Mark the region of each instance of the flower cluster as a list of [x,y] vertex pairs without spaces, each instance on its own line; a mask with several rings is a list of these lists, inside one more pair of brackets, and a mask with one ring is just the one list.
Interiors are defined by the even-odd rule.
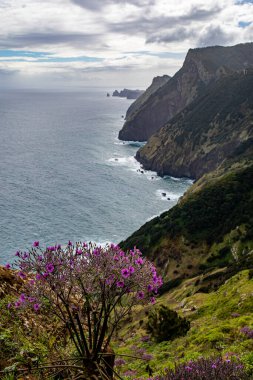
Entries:
[[253,329],[252,329],[247,326],[243,327],[242,327],[240,331],[240,332],[246,336],[247,338],[252,339],[253,339]]
[[83,243],[79,242],[74,245],[70,240],[64,249],[61,245],[50,246],[44,249],[40,247],[40,242],[36,241],[28,252],[17,252],[15,266],[19,277],[24,280],[23,292],[15,303],[8,306],[9,308],[32,307],[34,311],[38,312],[45,308],[47,312],[51,312],[67,325],[73,340],[80,354],[90,355],[95,351],[100,352],[102,348],[108,346],[110,340],[121,319],[127,315],[135,304],[142,303],[155,303],[155,298],[159,288],[162,284],[162,278],[158,276],[154,265],[142,256],[141,252],[136,248],[128,252],[122,251],[120,247],[113,244],[102,247],[92,243]]
[[247,375],[241,362],[235,359],[232,360],[228,359],[225,360],[221,358],[212,358],[206,359],[202,358],[196,361],[190,361],[189,363],[176,366],[175,370],[167,370],[167,373],[163,376],[158,379],[161,380],[203,380],[208,379],[223,380],[236,379],[241,380],[248,379]]

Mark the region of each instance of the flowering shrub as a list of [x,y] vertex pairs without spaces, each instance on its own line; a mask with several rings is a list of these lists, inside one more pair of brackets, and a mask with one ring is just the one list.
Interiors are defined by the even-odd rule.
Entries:
[[212,380],[245,380],[249,379],[245,372],[244,367],[240,361],[236,360],[229,360],[231,359],[224,360],[221,358],[212,358],[206,359],[202,358],[196,361],[192,361],[186,364],[183,364],[176,366],[175,370],[168,370],[166,374],[158,379],[156,380]]
[[[56,315],[69,332],[71,338],[80,357],[85,359],[87,366],[92,367],[90,362],[97,363],[101,360],[101,353],[106,352],[109,346],[111,339],[121,320],[128,315],[134,305],[141,303],[154,303],[158,289],[162,284],[162,278],[157,275],[155,267],[147,259],[142,257],[141,252],[136,248],[128,252],[124,252],[117,246],[112,244],[103,248],[94,244],[78,243],[74,245],[69,241],[67,247],[63,249],[60,245],[47,247],[45,250],[41,248],[37,240],[28,252],[16,252],[17,259],[14,266],[18,268],[18,276],[24,280],[23,292],[13,305],[9,303],[8,307],[17,309],[25,307],[31,308],[37,313],[44,312]],[[10,268],[8,263],[6,267]]]

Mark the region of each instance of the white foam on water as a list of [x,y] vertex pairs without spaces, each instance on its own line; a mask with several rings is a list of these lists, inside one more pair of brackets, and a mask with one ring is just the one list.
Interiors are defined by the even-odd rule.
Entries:
[[163,189],[160,189],[156,190],[156,196],[160,198],[161,200],[166,201],[177,201],[180,197],[183,194],[176,194],[172,192]]

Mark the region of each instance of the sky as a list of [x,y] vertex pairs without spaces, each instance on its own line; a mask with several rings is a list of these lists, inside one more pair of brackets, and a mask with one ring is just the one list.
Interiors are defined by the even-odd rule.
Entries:
[[191,48],[218,45],[226,46],[253,41],[253,0],[0,0],[0,88],[38,88],[43,87],[54,88],[113,87],[146,88],[151,82],[154,76],[166,74],[172,75],[181,67],[188,49]]

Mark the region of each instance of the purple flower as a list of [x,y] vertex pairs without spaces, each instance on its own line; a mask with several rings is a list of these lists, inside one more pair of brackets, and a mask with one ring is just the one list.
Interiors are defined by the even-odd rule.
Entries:
[[77,255],[81,255],[83,253],[82,249],[77,249],[77,252],[76,250]]
[[54,265],[51,263],[50,263],[46,265],[46,269],[48,273],[52,273],[54,270]]
[[147,288],[149,292],[152,292],[153,288],[153,287],[150,283]]
[[188,366],[185,367],[186,371],[191,372],[192,371],[192,367]]
[[11,266],[8,262],[5,266],[5,268],[9,270],[11,267]]
[[7,309],[9,309],[13,306],[11,305],[13,304],[9,303],[8,302]]
[[25,279],[26,277],[26,276],[23,272],[19,271],[21,272],[18,272],[18,274],[21,279]]
[[68,246],[71,247],[73,245],[71,241],[69,239]]
[[36,312],[40,309],[40,306],[37,302],[36,305],[35,303],[33,307]]
[[135,260],[135,263],[138,265],[143,265],[144,261],[142,258],[137,258],[139,259]]
[[19,308],[21,306],[21,302],[20,301],[16,301],[14,305],[15,305],[15,308]]
[[156,300],[154,297],[151,297],[150,300],[151,304],[155,304]]
[[47,250],[51,252],[55,251],[55,247],[54,246],[50,246],[46,248],[48,249]]
[[41,280],[42,276],[41,275],[37,273],[36,275],[36,279],[39,280]]
[[100,254],[100,250],[98,249],[94,249],[93,252],[94,255],[97,256]]
[[117,287],[122,288],[123,288],[125,284],[124,283],[123,281],[117,281],[117,284],[116,282]]
[[144,297],[144,292],[143,291],[139,291],[137,294],[137,296],[139,299],[143,299]]
[[28,301],[31,303],[35,302],[35,298],[31,297],[28,297]]
[[152,360],[153,359],[153,355],[145,353],[142,355],[142,359],[148,361]]
[[126,268],[125,268],[121,270],[122,277],[127,278],[130,276],[130,273],[128,269]]
[[26,299],[25,293],[24,295],[23,292],[20,296],[19,300],[21,301],[19,302],[24,302]]
[[129,269],[130,274],[133,274],[135,271],[134,267],[130,266]]
[[15,255],[15,256],[20,257],[20,251],[17,251]]
[[121,366],[127,363],[126,362],[124,359],[120,358],[118,359],[116,359],[115,362],[115,366],[118,366],[116,367]]
[[57,246],[57,250],[60,250],[61,249],[61,245],[59,243]]
[[33,243],[33,247],[39,247],[39,241],[34,241]]

